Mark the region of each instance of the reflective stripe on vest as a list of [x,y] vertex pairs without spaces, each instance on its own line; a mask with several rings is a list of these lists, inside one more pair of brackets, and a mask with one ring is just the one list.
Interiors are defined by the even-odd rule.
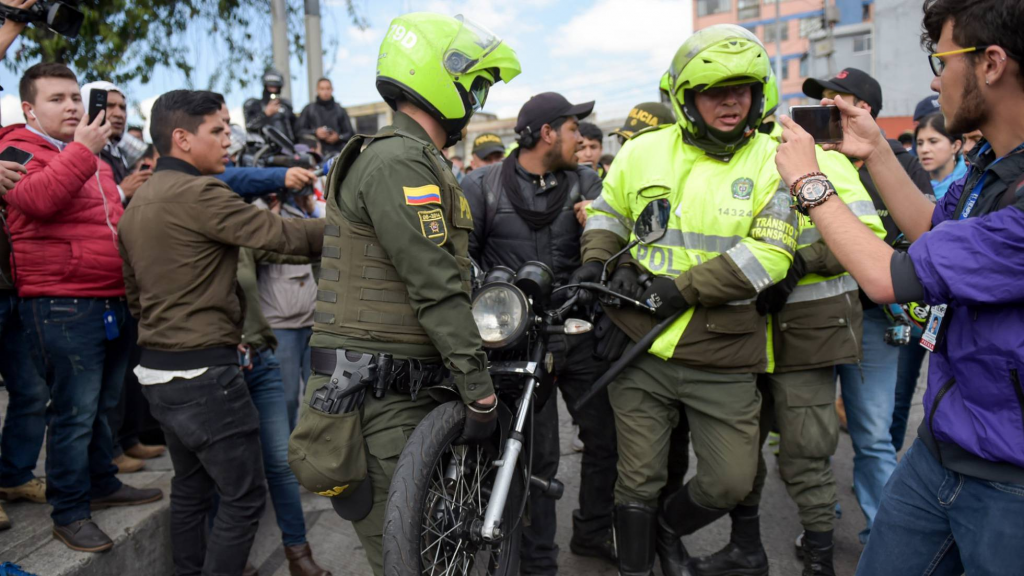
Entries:
[[857,283],[848,273],[840,276],[812,284],[800,285],[796,286],[786,302],[790,304],[817,300],[821,300],[838,296],[847,292],[855,291],[859,288]]

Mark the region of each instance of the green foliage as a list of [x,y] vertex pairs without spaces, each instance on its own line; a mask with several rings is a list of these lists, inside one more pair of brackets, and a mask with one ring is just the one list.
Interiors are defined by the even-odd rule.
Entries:
[[[12,70],[21,70],[38,61],[59,61],[68,64],[79,76],[81,82],[105,79],[121,85],[136,79],[146,84],[157,74],[168,68],[181,71],[189,88],[201,82],[211,89],[255,83],[271,61],[270,0],[93,0],[78,4],[85,18],[78,38],[67,39],[41,26],[31,25],[25,30],[20,48],[7,63]],[[303,0],[287,0],[290,51],[302,60],[304,53]],[[207,79],[195,79],[197,65],[199,61],[216,63],[213,74]],[[347,0],[350,17],[357,26],[366,27],[366,22],[357,13],[351,0]]]

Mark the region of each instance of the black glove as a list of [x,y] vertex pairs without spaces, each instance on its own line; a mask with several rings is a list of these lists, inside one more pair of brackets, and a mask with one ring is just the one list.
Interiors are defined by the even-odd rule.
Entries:
[[627,265],[621,265],[616,268],[610,279],[608,288],[613,291],[637,300],[644,290],[644,288],[638,280],[639,274],[633,266]]
[[782,310],[792,292],[801,278],[806,275],[806,263],[798,252],[794,257],[793,262],[785,278],[759,294],[756,301],[756,308],[759,314],[763,316],[771,314],[776,314]]
[[483,406],[475,402],[466,406],[466,413],[462,435],[455,444],[470,444],[483,442],[492,436],[497,426],[497,399],[491,406]]
[[619,359],[631,342],[630,338],[612,321],[610,316],[606,313],[602,313],[596,322],[594,334],[597,341],[594,354],[598,359],[606,361],[610,363]]
[[577,284],[581,282],[599,282],[600,280],[604,265],[601,261],[590,261],[578,268],[570,277],[569,284]]
[[689,305],[675,284],[674,279],[666,276],[655,276],[639,299],[655,309],[654,314],[658,319],[665,319],[680,311],[686,310]]

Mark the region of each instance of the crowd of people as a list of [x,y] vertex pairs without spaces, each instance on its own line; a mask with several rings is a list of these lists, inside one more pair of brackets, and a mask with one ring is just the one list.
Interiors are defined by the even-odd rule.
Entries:
[[[768,575],[759,508],[768,468],[763,449],[771,436],[779,471],[803,528],[792,536],[806,576],[833,576],[838,497],[831,463],[844,428],[855,451],[853,488],[864,517],[858,574],[1024,574],[1015,545],[1024,531],[1024,351],[1021,347],[1024,263],[1024,37],[1024,2],[999,0],[926,0],[922,36],[936,80],[915,113],[913,131],[888,140],[877,125],[885,87],[855,67],[802,85],[807,98],[840,109],[844,139],[822,145],[779,109],[779,89],[762,42],[739,25],[713,25],[686,38],[661,80],[662,102],[638,103],[614,133],[623,145],[616,157],[604,153],[602,129],[587,121],[595,102],[573,103],[557,92],[535,94],[519,110],[512,147],[492,132],[475,135],[469,160],[450,153],[494,84],[513,81],[521,67],[513,49],[469,20],[416,12],[396,18],[380,49],[376,88],[394,111],[392,124],[373,135],[358,135],[325,77],[300,115],[280,93],[287,79],[272,69],[263,76],[263,94],[244,103],[246,128],[232,126],[224,96],[211,91],[173,90],[155,100],[148,133],[127,124],[127,92],[107,81],[84,83],[63,63],[39,63],[25,70],[18,86],[25,122],[0,129],[0,149],[17,148],[28,160],[0,162],[3,234],[0,244],[0,373],[10,398],[0,437],[0,500],[50,504],[54,537],[78,552],[105,552],[115,544],[92,519],[91,510],[156,502],[164,492],[119,481],[167,451],[172,462],[170,541],[176,575],[257,574],[247,560],[269,495],[292,576],[331,574],[312,559],[299,486],[330,498],[335,512],[352,522],[375,575],[387,571],[382,537],[389,486],[406,439],[447,390],[466,407],[461,443],[481,442],[495,433],[497,404],[486,352],[471,312],[472,263],[484,270],[541,261],[559,285],[599,282],[654,309],[598,308],[593,333],[552,337],[554,383],[570,408],[582,457],[578,507],[571,517],[571,553],[603,559],[625,576],[648,576],[657,562],[666,576]],[[558,573],[556,501],[532,490],[519,555],[520,573],[545,576]],[[333,161],[328,177],[306,168],[244,167],[246,136],[269,128]],[[389,372],[382,389],[340,416],[315,409],[316,393],[386,360]],[[531,473],[550,480],[560,468],[557,403],[548,402],[532,416]],[[665,199],[672,205],[665,235],[608,261],[635,237],[634,224],[649,202]],[[669,326],[608,387],[582,408],[575,401],[658,322]],[[712,555],[692,557],[681,539],[726,516],[732,525],[729,543]],[[924,361],[929,361],[924,420],[901,459],[912,402]],[[93,89],[107,91],[107,110],[90,119],[83,104]],[[0,29],[4,49],[25,25],[7,20]],[[46,477],[33,474],[44,440]],[[298,193],[315,184],[327,195]],[[0,508],[0,531],[12,526]]]

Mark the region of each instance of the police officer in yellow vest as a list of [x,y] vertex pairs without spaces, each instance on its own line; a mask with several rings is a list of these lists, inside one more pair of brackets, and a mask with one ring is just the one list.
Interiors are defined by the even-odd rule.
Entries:
[[[656,316],[625,310],[610,310],[616,324],[636,342],[662,318],[683,313],[609,388],[618,434],[619,455],[615,531],[621,575],[649,575],[658,550],[665,574],[683,575],[686,554],[679,539],[725,515],[751,491],[757,467],[758,423],[761,401],[755,374],[769,370],[767,323],[754,307],[757,294],[785,277],[796,249],[797,221],[774,165],[775,141],[757,131],[764,109],[764,87],[770,75],[769,58],[755,35],[736,25],[718,25],[696,32],[677,52],[670,69],[670,94],[678,122],[637,134],[621,151],[604,182],[603,195],[589,207],[578,280],[597,279],[602,263],[629,241],[634,219],[652,199],[667,198],[673,206],[667,234],[651,245],[634,248],[630,257],[640,268],[624,263],[615,269],[611,282],[620,285],[636,284],[638,271],[656,275],[640,298],[657,307]],[[666,479],[669,438],[682,410],[687,414],[698,464],[696,476],[656,509]]]
[[[759,313],[770,316],[774,370],[759,378],[764,397],[760,424],[762,445],[773,425],[780,433],[778,461],[779,472],[793,501],[797,504],[803,528],[804,576],[834,576],[832,538],[837,498],[830,460],[837,446],[839,430],[834,404],[836,394],[834,365],[861,361],[862,311],[856,283],[833,256],[809,218],[801,214],[797,253],[785,279],[758,295],[757,306]],[[702,576],[727,576],[735,574],[768,576],[769,564],[760,538],[758,506],[768,469],[759,450],[758,471],[751,494],[730,513],[733,525],[729,544],[709,557],[696,559],[692,568]],[[818,164],[827,168],[839,195],[867,226],[884,239],[885,232],[869,195],[861,183],[856,169],[844,155],[817,149]],[[767,113],[760,130],[777,141],[781,130],[773,115],[779,98],[773,75],[767,88]]]
[[[509,81],[521,72],[515,52],[486,29],[462,18],[413,12],[393,20],[379,51],[376,86],[395,113],[393,123],[371,137],[355,136],[344,149],[329,177],[324,247],[312,340],[312,376],[290,446],[289,461],[303,485],[330,497],[338,514],[352,521],[375,574],[382,575],[382,535],[384,510],[392,475],[409,434],[438,401],[422,389],[451,378],[468,409],[463,437],[467,442],[486,438],[495,427],[494,393],[478,331],[471,314],[468,238],[473,222],[469,207],[441,150],[458,142],[473,113],[483,106],[490,86],[499,81]],[[327,405],[315,395],[355,372],[383,371],[390,361],[384,390],[365,393],[363,406],[321,419],[311,405]],[[351,441],[361,432],[364,441]]]

